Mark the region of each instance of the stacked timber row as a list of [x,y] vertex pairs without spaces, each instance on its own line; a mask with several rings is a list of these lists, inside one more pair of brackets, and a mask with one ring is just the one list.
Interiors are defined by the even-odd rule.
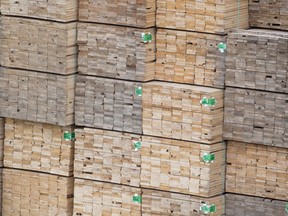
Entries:
[[226,192],[231,193],[226,195],[226,215],[287,215],[288,210],[287,201],[287,173],[288,127],[287,123],[288,105],[288,61],[288,31],[287,1],[255,1],[251,0],[249,8],[250,18],[249,22],[252,27],[261,27],[256,29],[234,31],[228,35],[226,67],[226,81],[224,121],[224,137],[228,140],[227,155]]
[[74,140],[74,93],[77,65],[76,25],[78,9],[78,1],[74,0],[54,1],[49,1],[42,2],[34,0],[14,1],[1,1],[1,27],[0,40],[1,54],[0,83],[1,87],[0,102],[0,116],[6,117],[5,122],[4,155],[3,184],[3,205],[2,211],[3,215],[64,215],[71,216],[73,212],[73,190],[74,186],[73,175]]

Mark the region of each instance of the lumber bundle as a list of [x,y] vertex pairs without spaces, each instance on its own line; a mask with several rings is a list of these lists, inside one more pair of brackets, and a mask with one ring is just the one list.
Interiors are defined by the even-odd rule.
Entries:
[[79,19],[80,21],[101,23],[121,25],[131,26],[138,27],[150,27],[155,25],[156,4],[156,0],[119,0],[115,1],[111,0],[79,0]]
[[249,3],[249,22],[250,26],[255,27],[267,28],[274,29],[284,30],[288,30],[288,13],[287,0],[273,0],[275,1],[269,0],[270,1],[264,0],[250,0]]
[[97,128],[138,133],[142,133],[142,83],[131,82],[119,80],[99,78],[95,77],[79,75],[76,79],[75,106],[75,124],[79,126],[93,127]]
[[226,69],[225,81],[227,86],[239,87],[288,93],[288,32],[263,29],[253,29],[249,30],[241,30],[228,34],[227,50]]
[[74,142],[69,135],[73,135],[73,127],[64,127],[25,121],[10,119],[6,119],[5,128],[4,161],[4,167],[23,169],[44,172],[52,174],[56,174],[65,176],[69,176],[73,175]]
[[9,15],[27,17],[37,18],[42,19],[46,19],[63,22],[67,22],[77,20],[78,8],[78,0],[49,0],[45,1],[33,0],[23,0],[19,1],[11,0],[1,0],[1,14],[5,15]]
[[209,144],[218,142],[222,140],[223,104],[223,90],[219,89],[171,83],[153,82],[143,84],[143,133],[146,135],[150,135],[183,140],[199,142]]
[[226,36],[222,36],[210,34],[197,33],[193,32],[171,30],[158,28],[157,31],[156,46],[157,50],[156,54],[155,77],[158,80],[171,81],[181,83],[185,83],[208,86],[223,88],[224,86],[225,60],[225,49],[219,49],[221,45],[225,46],[226,42]]
[[249,28],[248,19],[248,0],[242,0],[238,1],[230,0],[225,0],[221,1],[215,0],[208,1],[208,0],[203,1],[191,0],[157,0],[156,24],[158,28],[159,27],[167,28],[178,29],[189,31],[196,31],[209,33],[224,34],[230,30],[234,28]]
[[1,53],[0,57],[2,66],[33,70],[51,73],[61,74],[65,75],[75,73],[77,70],[77,63],[76,28],[76,22],[63,23],[31,19],[12,17],[2,16],[1,19],[0,45]]
[[224,205],[224,196],[220,195],[212,198],[205,198],[195,197],[187,195],[181,194],[177,194],[166,192],[157,191],[151,190],[147,190],[143,189],[142,202],[142,216],[161,215],[171,215],[192,216],[190,215],[196,216],[200,216],[209,215],[220,216],[224,215],[225,208]]
[[3,172],[3,206],[2,204],[3,215],[8,216],[13,216],[17,215],[26,216],[36,216],[43,215],[52,216],[59,215],[68,216],[72,215],[73,207],[73,178],[62,177],[58,176],[34,172],[30,172],[10,169],[4,169]]
[[287,122],[288,100],[288,94],[284,94],[260,91],[245,89],[240,89],[227,87],[225,91],[225,103],[223,135],[225,139],[230,140],[255,143],[256,144],[261,144],[280,147],[288,147],[288,126]]
[[[107,25],[88,23],[78,23],[78,29],[79,57],[79,70],[80,74],[92,75],[96,76],[123,79],[137,81],[145,81],[154,79],[155,43],[155,28],[144,29]],[[150,37],[149,42],[145,40],[141,37],[145,37],[145,34]]]
[[[114,184],[105,183],[88,180],[79,179],[75,178],[74,201],[74,207],[73,216],[86,215],[103,215],[107,216],[118,215],[137,216],[141,215],[141,205],[140,201],[141,197],[141,188],[136,188]],[[135,199],[135,202],[132,201]]]
[[288,207],[286,201],[275,200],[273,199],[255,197],[242,195],[232,194],[226,194],[225,196],[226,216],[234,216],[238,215],[253,216],[265,216],[287,216]]
[[140,151],[136,151],[134,144],[137,142],[141,141],[141,137],[137,135],[118,132],[101,130],[88,128],[76,129],[75,132],[77,138],[75,142],[74,176],[75,177],[121,184],[132,186],[140,187],[140,174],[141,170]]
[[0,84],[1,88],[0,101],[0,116],[44,123],[54,124],[64,126],[74,124],[74,99],[75,75],[71,75],[65,76],[22,70],[3,68],[0,68]]
[[274,147],[262,145],[258,145],[249,143],[235,142],[229,141],[227,147],[227,162],[226,185],[226,191],[228,192],[270,198],[272,199],[287,200],[288,196],[287,190],[288,188],[287,183],[288,179],[287,168],[288,164],[287,160],[288,154],[288,149],[284,148]]

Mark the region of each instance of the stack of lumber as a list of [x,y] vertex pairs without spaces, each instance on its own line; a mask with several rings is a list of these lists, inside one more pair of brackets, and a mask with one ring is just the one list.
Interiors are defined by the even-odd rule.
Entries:
[[266,198],[262,198],[242,195],[232,194],[226,194],[225,200],[226,210],[226,216],[243,216],[241,215],[250,216],[261,216],[287,216],[288,207],[286,201],[283,201]]
[[10,169],[3,169],[3,198],[2,211],[3,215],[8,216],[22,215],[23,216],[37,216],[41,215],[54,216],[56,215],[71,216],[73,209],[73,177],[63,177],[35,172]]
[[169,138],[206,143],[209,144],[221,141],[222,139],[223,104],[223,90],[212,88],[171,83],[153,82],[143,84],[143,130],[144,134]]
[[85,22],[93,22],[109,24],[123,25],[128,26],[139,27],[143,28],[148,27],[155,26],[156,0],[139,0],[135,1],[131,0],[119,0],[115,1],[107,0],[79,0],[79,20]]
[[[136,81],[143,81],[152,80],[154,76],[155,46],[155,28],[150,28],[144,29],[121,26],[117,26],[89,23],[79,23],[78,27],[79,61],[79,73],[88,75],[121,79]],[[142,34],[151,34],[153,42],[145,43],[142,38]]]
[[250,26],[255,27],[267,28],[274,29],[284,30],[288,30],[288,13],[287,0],[268,0],[270,1],[264,0],[250,0],[249,3],[249,22]]
[[74,141],[65,138],[65,133],[72,133],[73,129],[71,126],[65,127],[56,126],[48,124],[44,124],[32,122],[10,119],[6,119],[5,127],[4,162],[4,167],[37,171],[66,176],[70,176],[73,175],[73,155]]
[[159,80],[170,81],[181,83],[184,83],[222,88],[224,87],[225,59],[225,54],[224,50],[219,50],[219,46],[226,43],[226,36],[192,32],[167,29],[158,29],[157,32],[156,45],[157,51],[156,56],[155,75],[155,79]]
[[62,75],[44,73],[38,72],[6,68],[0,67],[0,83],[1,87],[0,102],[0,116],[19,119],[65,126],[70,125],[74,123],[74,97],[75,75],[60,76]]
[[279,147],[260,145],[230,141],[227,147],[227,162],[226,185],[226,191],[228,192],[269,198],[273,199],[286,200],[288,199],[287,186],[288,177],[287,170],[288,164],[287,160],[288,154],[288,149]]
[[209,145],[161,138],[110,131],[105,131],[97,129],[86,128],[75,130],[77,138],[75,142],[75,158],[74,167],[75,177],[92,180],[103,181],[132,186],[146,188],[150,188],[194,195],[205,197],[210,197],[224,192],[225,154],[225,147],[224,143],[218,143]]
[[227,0],[220,1],[216,0],[207,1],[187,0],[157,0],[157,6],[156,21],[157,27],[169,28],[202,32],[212,33],[219,34],[223,34],[227,33],[230,29],[237,28],[248,28],[248,0],[235,1]]
[[[93,127],[112,130],[138,133],[142,133],[142,96],[140,95],[142,87],[142,83],[111,79],[101,78],[90,76],[78,75],[76,81],[75,104],[75,121],[76,125],[81,126]],[[141,90],[138,95],[137,89]]]

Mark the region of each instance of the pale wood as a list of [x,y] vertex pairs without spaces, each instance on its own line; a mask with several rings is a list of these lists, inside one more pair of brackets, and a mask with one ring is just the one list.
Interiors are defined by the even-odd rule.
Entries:
[[3,139],[4,137],[4,132],[5,122],[5,118],[0,118],[0,139]]
[[159,27],[167,28],[178,29],[189,31],[196,31],[210,33],[223,34],[227,33],[231,29],[239,28],[244,29],[249,27],[248,22],[248,0],[243,0],[239,1],[233,0],[225,0],[221,1],[217,0],[207,0],[203,1],[193,0],[157,0],[156,24],[158,28]]
[[52,174],[56,174],[65,176],[69,176],[73,175],[74,142],[73,140],[64,140],[64,134],[66,131],[71,133],[74,128],[70,126],[68,127],[64,127],[25,121],[10,119],[6,119],[5,128],[4,160],[4,167],[23,169],[44,172]]
[[[143,81],[152,80],[154,77],[155,51],[156,53],[155,42],[155,29],[153,28],[146,29],[134,28],[119,26],[106,25],[89,23],[83,23],[79,22],[78,27],[79,59],[78,58],[79,68],[79,73],[82,74],[97,76],[138,81]],[[141,37],[141,33],[152,33],[152,42],[144,43]]]
[[61,74],[65,75],[77,72],[77,61],[76,28],[76,22],[63,23],[15,17],[2,16],[1,19],[0,46],[1,50],[0,57],[2,66],[25,69]]
[[3,170],[1,167],[0,172],[0,205],[1,203],[0,208],[0,212],[2,215],[2,204],[3,200],[2,202],[3,198]]
[[79,0],[79,19],[80,21],[101,23],[121,25],[131,26],[138,27],[148,27],[155,26],[156,2],[156,0],[119,0],[115,1],[111,0]]
[[0,101],[0,116],[25,120],[59,125],[64,126],[70,125],[74,123],[74,99],[75,75],[70,75],[64,76],[23,70],[3,68],[0,68],[0,84],[1,88]]
[[[218,142],[222,140],[223,110],[223,90],[205,87],[195,86],[181,84],[157,82],[143,83],[143,133],[146,135],[151,135],[169,138],[206,143],[209,144]],[[201,99],[205,97],[210,98],[214,97],[218,103],[213,107],[206,107],[200,103]]]
[[197,33],[193,32],[171,30],[158,28],[157,33],[156,46],[157,50],[156,54],[155,77],[158,80],[171,81],[181,83],[186,83],[207,86],[222,88],[224,87],[225,59],[226,52],[220,52],[217,46],[221,43],[226,43],[226,36],[222,36],[210,34]]
[[225,91],[225,101],[224,120],[223,135],[225,139],[230,140],[255,143],[256,144],[260,144],[281,147],[288,147],[288,126],[287,122],[288,100],[288,94],[284,94],[260,91],[227,87]]
[[288,32],[282,31],[262,29],[252,29],[248,30],[236,31],[228,34],[226,68],[225,80],[226,86],[239,87],[288,93]]
[[35,18],[53,20],[57,21],[66,22],[77,20],[78,16],[78,0],[48,0],[44,1],[34,0],[21,0],[17,1],[13,0],[1,0],[1,14]]
[[13,216],[17,215],[26,216],[37,216],[41,215],[54,216],[56,215],[71,216],[73,209],[73,178],[62,177],[54,175],[10,169],[3,169],[3,197],[2,214],[6,216]]
[[254,27],[267,28],[283,30],[288,30],[288,9],[287,4],[288,4],[287,0],[278,0],[274,1],[260,0],[249,0],[249,22],[250,26]]
[[282,200],[287,200],[288,196],[287,192],[288,188],[287,183],[288,179],[287,168],[288,164],[287,160],[288,154],[288,149],[284,148],[274,147],[241,142],[229,141],[227,147],[227,162],[226,185],[226,191],[228,192],[235,193]]
[[[5,125],[5,120],[4,118],[0,118],[0,167],[3,167],[3,163],[4,151],[4,139],[5,127],[4,129]],[[1,192],[1,188],[0,186],[0,190]],[[1,201],[0,203],[1,205]]]

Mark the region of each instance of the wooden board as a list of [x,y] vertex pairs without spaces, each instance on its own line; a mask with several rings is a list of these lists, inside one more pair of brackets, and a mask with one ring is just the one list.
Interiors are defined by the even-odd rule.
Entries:
[[157,0],[156,24],[158,28],[159,27],[192,31],[204,32],[208,33],[225,34],[230,30],[236,28],[248,28],[248,0],[242,0],[238,1],[232,0],[225,0],[221,1],[215,0],[206,0],[202,1],[192,0]]
[[3,198],[3,169],[0,169],[0,201],[1,205],[0,206],[0,211],[2,215],[2,204],[3,200],[2,202]]
[[45,1],[33,0],[23,0],[19,1],[11,0],[1,0],[1,14],[8,15],[27,17],[53,20],[63,22],[67,22],[77,20],[78,8],[78,0],[49,0]]
[[64,139],[65,132],[72,133],[74,128],[70,126],[68,127],[64,127],[25,121],[10,119],[6,119],[5,130],[4,159],[4,166],[8,168],[14,168],[38,171],[66,176],[73,175],[74,142],[75,141]]
[[288,147],[288,126],[287,122],[288,102],[288,94],[284,94],[260,91],[244,89],[240,89],[227,87],[225,91],[225,99],[224,122],[223,133],[225,139],[230,140],[255,143],[255,144],[259,144],[282,147]]
[[227,194],[225,195],[226,209],[226,216],[244,216],[242,215],[249,216],[286,216],[287,214],[287,202],[285,201],[276,200],[272,199],[255,197],[242,195],[232,194]]
[[[3,165],[4,155],[4,139],[0,139],[0,168],[2,168],[4,164]],[[0,189],[1,191],[1,187]]]
[[[143,133],[146,135],[150,135],[183,140],[199,142],[209,144],[218,142],[222,140],[223,105],[223,90],[205,87],[194,86],[181,84],[156,82],[151,82],[143,84]],[[208,106],[201,104],[202,99],[206,98],[205,102],[215,102],[215,106]]]
[[79,179],[75,178],[74,201],[74,208],[73,215],[76,216],[82,215],[83,216],[94,215],[98,215],[113,216],[111,215],[140,216],[141,214],[141,203],[133,203],[133,195],[137,194],[141,195],[141,188],[136,188],[114,184],[105,183],[88,180]]
[[283,148],[261,145],[257,145],[249,143],[236,142],[230,141],[227,146],[227,162],[226,185],[226,192],[236,193],[282,200],[288,200],[288,188],[287,183],[288,179],[287,168],[288,164],[287,160],[288,154],[288,148]]
[[218,47],[221,43],[226,44],[226,37],[217,35],[182,31],[171,30],[158,28],[157,31],[156,46],[157,50],[156,54],[155,77],[158,80],[171,81],[181,83],[185,83],[208,86],[222,88],[224,87],[225,61],[226,51],[221,52]]
[[288,32],[282,31],[262,29],[252,29],[250,30],[234,31],[228,35],[227,49],[226,68],[225,80],[226,86],[239,87],[262,90],[278,92],[288,93]]
[[72,215],[73,207],[73,178],[62,177],[54,175],[10,169],[3,169],[3,198],[2,213],[6,216],[13,216],[17,215],[26,216],[36,216],[43,215],[52,216],[59,215],[68,216]]
[[5,118],[0,118],[0,139],[3,139],[4,137],[4,131],[5,123],[4,125],[5,121]]
[[[143,29],[117,26],[87,23],[80,23],[78,25],[79,60],[79,73],[89,75],[122,79],[138,81],[145,81],[154,79],[155,45],[155,28]],[[150,42],[144,43],[142,39],[142,33],[152,33],[152,41]]]
[[3,68],[0,68],[0,84],[1,88],[0,101],[0,116],[37,122],[53,124],[64,126],[70,125],[74,123],[74,99],[75,75],[61,76],[62,75],[50,74],[22,70]]
[[93,127],[97,128],[138,133],[142,134],[142,97],[135,94],[135,88],[142,87],[142,83],[100,78],[88,76],[78,75],[76,81],[75,114],[75,119],[76,125],[80,126]]
[[249,22],[250,26],[255,27],[266,28],[284,30],[288,30],[288,13],[287,0],[268,1],[264,0],[249,0]]
[[79,0],[79,20],[81,21],[102,23],[111,24],[130,26],[141,27],[148,27],[155,26],[156,2],[156,0],[119,0],[115,1],[111,0]]
[[[187,195],[164,192],[149,190],[143,190],[142,201],[142,216],[158,216],[165,215],[170,216],[174,215],[189,216],[200,216],[209,215],[220,216],[224,215],[225,208],[224,199],[225,199],[223,195],[221,195],[211,198],[207,198],[195,197]],[[201,210],[201,206],[206,205],[215,205],[216,211],[212,213],[205,213]]]
[[1,19],[0,46],[1,50],[0,57],[2,66],[25,69],[40,71],[44,72],[61,74],[65,75],[77,72],[77,63],[76,28],[76,22],[63,23],[31,19],[2,16]]

